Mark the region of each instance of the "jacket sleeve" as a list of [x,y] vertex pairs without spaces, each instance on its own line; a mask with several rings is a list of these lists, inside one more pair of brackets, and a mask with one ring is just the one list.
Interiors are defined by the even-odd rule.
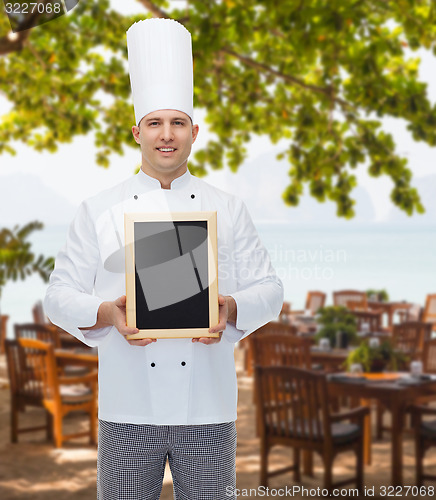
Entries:
[[54,324],[67,331],[89,346],[97,346],[102,339],[110,332],[110,327],[85,332],[79,329],[93,326],[96,322],[98,309],[103,300],[93,294],[94,284],[100,257],[95,228],[87,207],[86,201],[80,206],[68,232],[66,243],[57,256],[54,270],[51,275],[49,284],[44,302],[44,308],[47,315]]
[[278,317],[283,303],[283,284],[276,274],[271,264],[270,258],[258,235],[247,209],[245,205],[241,200],[237,200],[233,215],[234,237],[234,250],[233,255],[235,272],[237,281],[237,291],[229,294],[235,299],[237,307],[237,315],[236,328],[226,328],[227,339],[235,342],[245,337],[268,322]]

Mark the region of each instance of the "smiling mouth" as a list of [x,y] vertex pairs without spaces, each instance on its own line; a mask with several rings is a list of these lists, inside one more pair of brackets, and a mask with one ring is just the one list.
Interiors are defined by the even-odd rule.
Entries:
[[175,148],[161,147],[163,148],[156,148],[158,151],[163,152],[172,152],[176,150]]

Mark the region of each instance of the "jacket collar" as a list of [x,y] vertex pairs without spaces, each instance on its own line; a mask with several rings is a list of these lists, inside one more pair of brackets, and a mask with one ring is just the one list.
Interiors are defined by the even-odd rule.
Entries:
[[[138,171],[137,177],[143,186],[149,189],[162,189],[161,184],[159,180],[150,176],[141,170]],[[188,169],[185,173],[180,176],[172,181],[171,186],[171,190],[174,189],[178,190],[183,189],[187,187],[192,177]]]

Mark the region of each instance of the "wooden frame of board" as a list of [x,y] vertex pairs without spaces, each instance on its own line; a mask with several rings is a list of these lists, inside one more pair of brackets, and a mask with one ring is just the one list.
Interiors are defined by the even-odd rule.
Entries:
[[169,213],[125,213],[126,312],[127,326],[139,328],[139,333],[127,336],[128,339],[156,338],[185,338],[218,337],[219,333],[209,333],[209,328],[218,324],[218,294],[217,219],[216,212],[173,212]]

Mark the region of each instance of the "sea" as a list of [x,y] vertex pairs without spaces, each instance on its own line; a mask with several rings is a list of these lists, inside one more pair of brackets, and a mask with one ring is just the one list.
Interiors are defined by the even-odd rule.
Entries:
[[[259,222],[256,227],[260,237],[270,256],[272,264],[283,283],[285,300],[291,302],[293,309],[303,309],[308,290],[318,290],[327,293],[327,304],[332,304],[332,292],[343,289],[366,290],[387,290],[390,300],[411,302],[424,305],[427,293],[436,293],[436,225],[403,225],[388,223],[360,224],[346,223],[327,225],[301,225],[281,223]],[[13,324],[32,321],[32,307],[38,301],[43,299],[47,285],[37,276],[31,276],[24,281],[10,282],[4,287],[0,303],[0,313],[9,315],[8,326],[8,337],[13,336]],[[33,233],[31,240],[34,253],[55,256],[65,242],[68,226],[47,226],[43,230]]]

